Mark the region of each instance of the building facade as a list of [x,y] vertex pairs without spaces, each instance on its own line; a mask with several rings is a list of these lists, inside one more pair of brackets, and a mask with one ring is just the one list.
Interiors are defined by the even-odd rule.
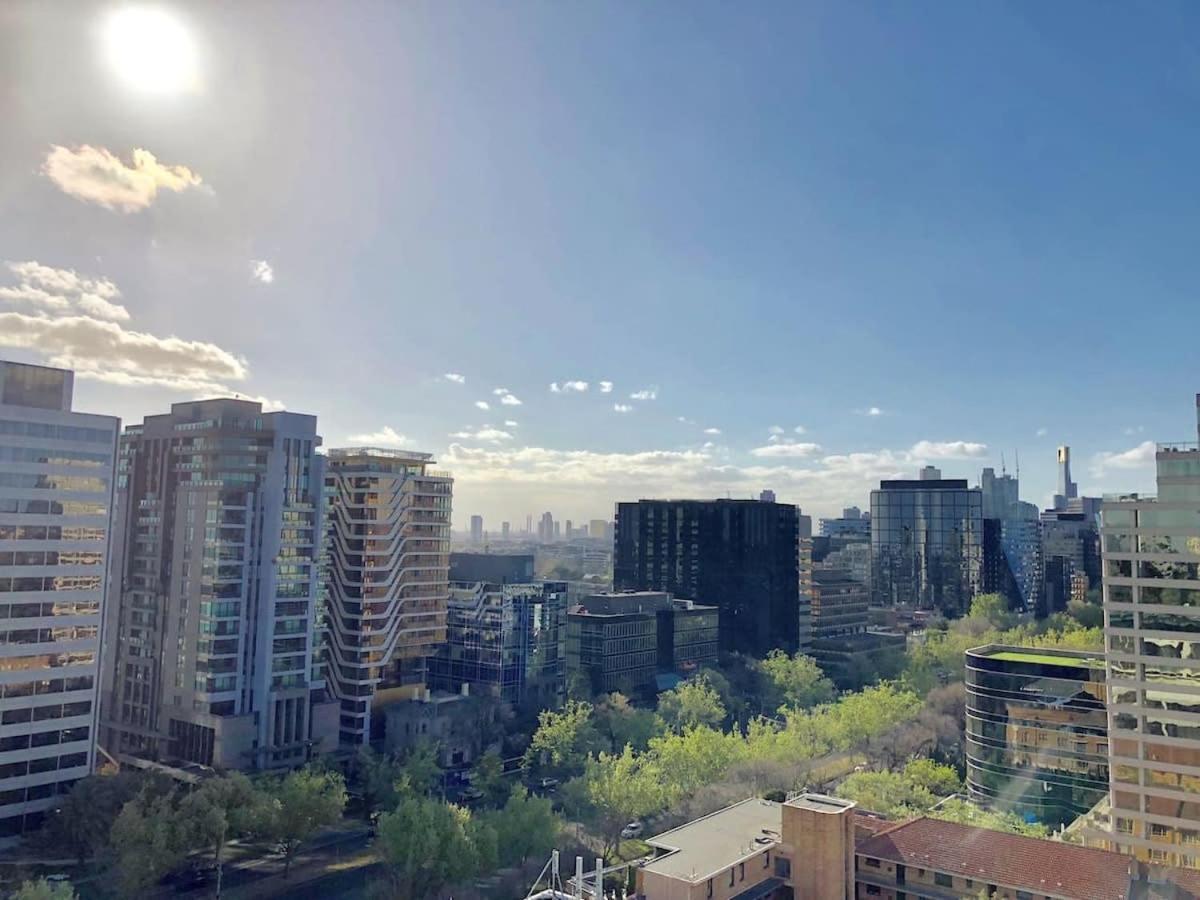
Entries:
[[327,621],[325,652],[329,662],[329,688],[340,704],[339,739],[342,745],[359,745],[381,736],[384,720],[371,714],[375,708],[412,695],[424,688],[426,660],[445,640],[449,584],[452,477],[434,470],[431,454],[369,448],[330,450],[325,481],[329,504],[326,577]]
[[102,739],[109,752],[145,759],[188,762],[234,769],[291,767],[337,744],[337,704],[329,699],[316,647],[321,586],[319,567],[324,519],[323,468],[315,417],[284,412],[264,413],[260,403],[223,399],[173,404],[170,414],[147,417],[142,425],[126,427],[119,444],[112,600],[104,617]]
[[964,614],[979,588],[982,568],[982,501],[980,489],[968,487],[966,480],[941,478],[938,470],[927,468],[920,479],[883,481],[880,488],[871,492],[871,538],[873,561],[873,589],[876,602],[882,605],[904,604],[938,610],[951,617]]
[[78,780],[92,771],[97,736],[100,634],[108,574],[118,419],[72,412],[73,372],[0,361],[0,839],[40,827],[45,815]]
[[812,635],[817,640],[859,633],[866,630],[868,622],[869,595],[866,586],[852,578],[848,570],[823,565],[813,570],[812,605]]
[[472,695],[494,697],[515,708],[550,709],[559,707],[565,697],[567,587],[565,583],[503,584],[453,582],[450,586],[446,641],[429,660],[431,686],[455,694],[467,684]]
[[719,607],[721,622],[721,649],[763,658],[776,647],[792,654],[799,646],[801,627],[799,539],[799,510],[793,505],[749,500],[645,500],[617,504],[613,587],[618,590],[666,591],[677,597]]
[[973,802],[1056,827],[1070,823],[1100,802],[1109,788],[1108,731],[1103,654],[987,645],[966,652],[966,752],[968,793]]
[[1174,443],[1156,447],[1158,497],[1105,498],[1102,512],[1103,582],[1109,693],[1109,725],[1111,749],[1112,838],[1119,847],[1151,862],[1200,868],[1200,444]]
[[451,552],[449,559],[449,581],[473,584],[483,582],[491,584],[529,584],[534,582],[535,556],[531,553],[479,553]]

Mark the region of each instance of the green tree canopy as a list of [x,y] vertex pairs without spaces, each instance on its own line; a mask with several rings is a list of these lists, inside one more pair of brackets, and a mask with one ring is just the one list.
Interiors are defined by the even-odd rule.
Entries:
[[530,795],[522,786],[517,785],[512,790],[504,806],[488,815],[486,820],[493,828],[498,840],[500,862],[505,865],[523,864],[531,857],[537,858],[546,855],[555,847],[560,825],[549,799]]
[[835,694],[834,684],[824,674],[814,659],[798,652],[791,656],[778,649],[773,651],[758,664],[764,676],[764,706],[774,709],[784,708],[805,709],[833,700]]
[[11,896],[13,900],[77,900],[77,894],[70,882],[51,882],[42,877],[36,880],[23,882]]
[[487,803],[492,806],[498,806],[502,804],[510,792],[510,784],[503,771],[503,761],[498,753],[494,751],[489,751],[481,756],[472,770],[472,785],[482,792]]
[[425,900],[442,897],[443,888],[473,874],[477,865],[486,861],[472,843],[468,829],[472,817],[466,811],[411,792],[402,795],[394,811],[380,816],[375,847],[397,897]]
[[285,860],[285,877],[290,870],[290,866],[299,847],[320,829],[336,824],[341,818],[346,802],[346,793],[343,776],[335,772],[298,769],[280,778],[266,782],[263,821],[266,833],[281,844]]
[[113,848],[116,853],[118,875],[125,896],[138,897],[163,876],[177,867],[185,857],[188,847],[186,830],[176,813],[173,794],[156,794],[148,788],[144,788],[135,798],[125,804],[112,827],[111,836]]
[[616,692],[602,696],[594,708],[593,721],[613,752],[619,752],[627,745],[631,745],[638,752],[644,751],[652,738],[662,733],[666,726],[653,710],[635,708],[623,694]]
[[560,711],[544,710],[539,714],[539,723],[525,756],[525,766],[536,769],[543,768],[564,775],[582,771],[588,757],[602,748],[606,742],[592,720],[593,707],[590,703],[569,700]]
[[629,746],[619,754],[602,753],[588,762],[586,773],[583,777],[592,812],[592,822],[604,840],[603,856],[608,857],[618,845],[622,828],[628,823],[663,807],[663,793],[654,767],[635,755]]
[[183,835],[189,846],[206,846],[212,849],[214,862],[220,863],[223,849],[227,841],[247,834],[262,826],[266,814],[265,799],[246,776],[238,771],[224,776],[208,779],[191,791],[179,804],[178,815]]
[[680,683],[670,690],[659,695],[658,708],[659,715],[668,728],[678,733],[699,727],[715,728],[720,726],[727,713],[717,692],[710,684],[705,676],[702,674],[694,678]]

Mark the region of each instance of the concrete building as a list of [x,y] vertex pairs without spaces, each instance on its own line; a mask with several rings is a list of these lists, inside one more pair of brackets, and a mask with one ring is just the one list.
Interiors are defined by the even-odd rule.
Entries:
[[643,591],[596,594],[583,598],[569,609],[567,620],[567,672],[580,674],[597,694],[618,691],[632,697],[647,697],[657,692],[659,675],[688,677],[704,665],[715,664],[718,654],[719,612],[716,608],[673,598],[666,592]]
[[328,694],[317,652],[317,607],[321,599],[320,557],[324,525],[323,460],[315,417],[286,412],[264,413],[259,402],[219,399],[174,404],[168,414],[147,417],[142,425],[127,426],[120,440],[113,553],[113,596],[105,615],[102,679],[102,731],[105,748],[115,754],[169,762],[180,761],[233,769],[262,769],[294,766],[336,745],[338,705]]
[[941,478],[939,469],[924,467],[918,480],[891,480],[881,482],[881,488],[871,492],[871,538],[873,561],[873,589],[876,602],[881,605],[905,604],[935,610],[952,617],[965,613],[981,582],[983,522],[981,491],[969,488],[966,480]]
[[802,794],[784,803],[751,798],[649,839],[655,857],[637,870],[637,896],[646,900],[781,900],[785,897],[797,900],[849,900],[854,897],[855,803],[817,794]]
[[483,543],[484,538],[483,521],[482,516],[478,515],[472,515],[470,519],[470,539],[472,544],[479,545]]
[[1092,809],[1107,793],[1109,774],[1104,654],[986,645],[966,652],[966,746],[967,784],[970,800],[980,805],[1013,812],[1053,827],[1069,824]]
[[801,630],[800,512],[794,505],[747,500],[642,500],[618,503],[614,563],[614,586],[619,590],[666,591],[678,597],[717,606],[721,616],[721,649],[763,658],[776,647],[792,654],[799,646]]
[[472,763],[484,752],[496,733],[497,705],[493,699],[472,696],[468,690],[450,693],[426,689],[418,696],[389,704],[381,710],[385,723],[383,748],[389,753],[402,756],[418,746],[434,746],[438,764],[444,769],[459,769]]
[[383,719],[373,720],[373,710],[424,689],[426,659],[445,639],[453,478],[434,470],[431,454],[372,448],[349,448],[330,450],[325,481],[329,504],[326,572],[328,625],[324,651],[329,659],[329,687],[340,705],[339,741],[344,746],[357,746],[382,736]]
[[110,559],[111,529],[118,419],[72,411],[73,372],[0,360],[0,839],[40,827],[45,814],[78,779],[91,773],[97,737],[100,634]]
[[[1200,868],[1200,663],[1200,458],[1200,444],[1170,443],[1156,446],[1158,498],[1133,495],[1105,500],[1101,513],[1103,550],[1103,581],[1109,696],[1110,773],[1113,841],[1119,847],[1149,862]],[[1200,398],[1197,394],[1197,414],[1200,421]]]
[[565,700],[567,585],[559,582],[525,584],[452,581],[450,587],[446,639],[429,661],[431,687],[452,693],[460,693],[466,685],[473,696],[494,698],[517,709],[555,709]]
[[870,515],[864,515],[856,506],[843,509],[841,518],[823,518],[819,520],[819,534],[824,537],[844,537],[869,542],[870,538]]

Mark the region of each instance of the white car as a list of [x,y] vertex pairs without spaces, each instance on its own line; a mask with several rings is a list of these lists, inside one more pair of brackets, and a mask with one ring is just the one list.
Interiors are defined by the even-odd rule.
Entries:
[[621,831],[621,837],[624,839],[630,839],[640,837],[644,830],[644,825],[639,821],[634,821],[627,824]]

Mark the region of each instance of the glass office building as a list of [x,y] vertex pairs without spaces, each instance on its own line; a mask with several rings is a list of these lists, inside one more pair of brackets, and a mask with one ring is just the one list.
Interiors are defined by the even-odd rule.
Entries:
[[40,827],[45,814],[78,779],[92,772],[96,736],[101,616],[108,568],[118,419],[72,412],[73,372],[0,361],[0,838]]
[[873,561],[873,594],[877,604],[907,604],[926,609],[936,609],[952,617],[968,611],[971,599],[979,590],[982,568],[982,502],[980,489],[968,487],[966,479],[942,479],[936,470],[926,469],[919,480],[882,480],[880,488],[871,492],[871,537]]
[[968,793],[972,801],[1052,826],[1068,824],[1083,815],[1104,797],[1108,787],[1108,745],[1103,654],[987,645],[966,652],[966,749]]

